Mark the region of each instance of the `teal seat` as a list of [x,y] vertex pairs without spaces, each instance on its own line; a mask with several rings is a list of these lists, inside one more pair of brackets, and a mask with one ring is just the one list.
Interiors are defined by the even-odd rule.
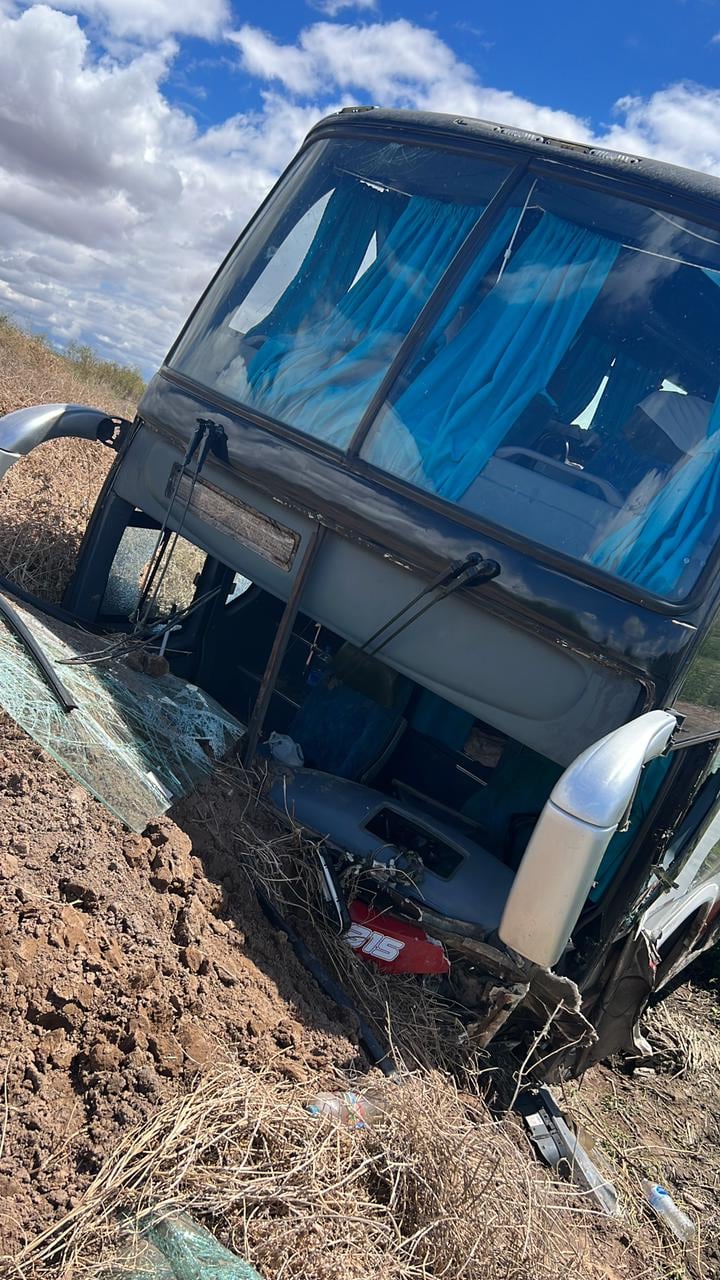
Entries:
[[404,730],[405,722],[400,710],[384,707],[348,686],[320,684],[314,689],[297,715],[290,729],[291,735],[302,748],[306,766],[346,779],[367,781],[376,773],[395,745]]

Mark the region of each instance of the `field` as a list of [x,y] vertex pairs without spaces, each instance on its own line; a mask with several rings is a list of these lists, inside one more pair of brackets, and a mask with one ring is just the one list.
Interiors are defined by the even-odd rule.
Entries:
[[[496,1114],[488,1103],[503,1069],[486,1056],[469,1054],[453,1012],[412,981],[382,979],[314,928],[296,868],[313,859],[264,809],[256,782],[232,763],[140,836],[132,836],[0,713],[0,1270],[3,1276],[67,1280],[100,1274],[146,1211],[186,1206],[269,1280],[587,1280],[679,1280],[720,1275],[717,1197],[720,1190],[720,1017],[711,965],[650,1012],[647,1030],[656,1055],[637,1072],[619,1064],[598,1068],[565,1090],[567,1108],[619,1188],[625,1213],[617,1222],[602,1218],[567,1183],[553,1180],[534,1159],[516,1117]],[[0,572],[54,600],[60,597],[110,454],[99,446],[62,440],[43,447],[12,470],[0,488]],[[338,1128],[309,1115],[304,1106],[320,1091],[368,1085],[368,1065],[358,1044],[358,1017],[329,1001],[257,904],[258,883],[279,900],[379,1033],[389,1036],[408,1068],[397,1086],[370,1072],[381,1115],[364,1129]],[[135,407],[116,371],[86,357],[66,360],[7,323],[0,323],[0,413],[37,401],[79,400],[131,417]],[[643,1208],[641,1178],[663,1181],[698,1224],[697,1240],[684,1251]]]

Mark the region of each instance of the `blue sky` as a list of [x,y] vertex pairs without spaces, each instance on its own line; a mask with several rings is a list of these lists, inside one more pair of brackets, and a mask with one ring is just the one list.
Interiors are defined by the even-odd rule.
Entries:
[[[474,3],[450,0],[437,4],[379,2],[375,8],[362,10],[350,5],[337,15],[338,22],[406,19],[436,31],[458,55],[475,68],[481,80],[530,99],[589,118],[598,126],[611,121],[613,102],[626,95],[648,95],[672,82],[691,80],[710,86],[720,84],[720,41],[713,41],[720,31],[720,0],[544,0],[478,0]],[[190,39],[178,64],[192,85],[202,84],[209,95],[204,109],[210,119],[250,106],[257,97],[257,83],[239,74],[219,58],[212,71],[197,64],[209,54],[206,43]],[[324,15],[307,4],[282,2],[271,5],[256,2],[234,5],[238,19],[270,31],[278,42],[294,43],[300,30]],[[169,86],[171,95],[192,109],[193,101],[182,80]]]
[[147,372],[160,361],[190,304],[315,119],[342,104],[357,102],[452,111],[631,150],[720,173],[720,0],[535,0],[481,0],[432,4],[375,0],[265,0],[61,0],[34,6],[0,0],[0,309],[45,332],[57,342],[86,341],[113,358],[135,362]]

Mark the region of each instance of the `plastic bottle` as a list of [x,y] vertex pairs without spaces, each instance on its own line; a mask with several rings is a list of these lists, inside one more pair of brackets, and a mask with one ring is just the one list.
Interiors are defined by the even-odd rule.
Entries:
[[361,1094],[351,1091],[340,1093],[320,1093],[305,1107],[311,1115],[327,1117],[339,1124],[358,1129],[363,1128],[381,1115],[383,1110],[377,1094],[373,1091]]
[[655,1213],[664,1221],[675,1236],[683,1242],[688,1242],[694,1238],[696,1229],[695,1224],[675,1203],[667,1190],[658,1184],[646,1181],[642,1185],[648,1203]]

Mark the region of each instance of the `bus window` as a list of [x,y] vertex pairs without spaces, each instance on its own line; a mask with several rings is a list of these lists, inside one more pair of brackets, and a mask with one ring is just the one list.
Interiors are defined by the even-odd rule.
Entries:
[[[130,524],[124,531],[112,562],[100,611],[101,618],[130,619],[139,605],[143,582],[157,543],[159,529],[139,526]],[[206,559],[206,553],[182,537],[178,537],[173,555],[159,585],[153,611],[153,616],[166,616],[190,605],[194,597],[198,578]]]

